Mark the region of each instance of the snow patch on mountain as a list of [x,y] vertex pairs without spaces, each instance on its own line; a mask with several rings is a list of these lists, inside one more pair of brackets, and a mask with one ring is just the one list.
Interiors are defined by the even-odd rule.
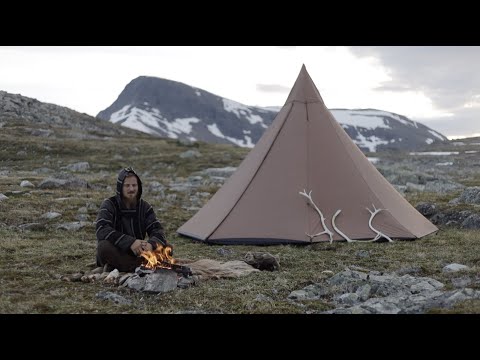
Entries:
[[362,127],[368,129],[383,128],[390,129],[391,127],[386,124],[383,118],[386,114],[377,111],[373,111],[366,113],[363,112],[360,114],[357,112],[341,110],[331,110],[332,114],[335,118],[344,128],[348,126],[358,127]]
[[157,134],[159,129],[167,133],[168,137],[176,139],[178,138],[178,134],[190,134],[192,130],[192,123],[198,123],[202,121],[196,117],[182,118],[177,118],[172,121],[169,121],[162,116],[160,110],[155,108],[150,108],[147,110],[138,108],[130,105],[126,105],[120,110],[111,115],[111,122],[115,123],[119,123],[123,126],[151,134]]
[[255,144],[253,143],[252,142],[251,137],[245,135],[243,140],[238,139],[231,137],[225,136],[219,129],[216,123],[208,125],[207,124],[207,129],[214,135],[220,138],[226,139],[227,140],[239,146],[253,148]]
[[443,141],[444,140],[445,140],[443,136],[435,131],[433,130],[429,130],[431,129],[427,130],[434,136]]
[[358,133],[356,138],[352,140],[359,146],[362,147],[367,148],[369,152],[375,152],[378,145],[387,144],[390,142],[381,139],[376,136],[372,136],[366,137],[360,133]]
[[258,115],[252,114],[252,110],[249,107],[229,99],[222,98],[223,102],[223,106],[225,111],[234,113],[240,119],[244,117],[253,125],[259,123],[264,128],[268,127],[264,122],[263,118]]

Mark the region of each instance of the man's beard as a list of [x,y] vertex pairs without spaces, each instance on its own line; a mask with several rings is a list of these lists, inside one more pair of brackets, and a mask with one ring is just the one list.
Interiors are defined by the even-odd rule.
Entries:
[[126,205],[136,205],[137,201],[137,193],[132,193],[134,194],[128,194],[126,195],[128,196],[124,197],[124,202],[125,200]]

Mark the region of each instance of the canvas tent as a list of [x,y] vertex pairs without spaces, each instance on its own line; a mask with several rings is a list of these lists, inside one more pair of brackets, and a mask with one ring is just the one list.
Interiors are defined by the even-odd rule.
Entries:
[[[345,236],[352,240],[374,239],[377,233],[369,226],[393,239],[416,239],[439,230],[407,202],[370,162],[339,124],[325,105],[304,64],[284,105],[272,123],[254,147],[227,181],[198,212],[177,230],[179,234],[210,243],[225,244],[259,244],[304,243],[345,240]],[[315,236],[326,228],[331,232]],[[325,218],[324,226],[321,219],[322,214]],[[373,215],[377,209],[385,209]],[[331,222],[337,212],[334,220],[335,228]],[[311,202],[307,197],[310,193]]]

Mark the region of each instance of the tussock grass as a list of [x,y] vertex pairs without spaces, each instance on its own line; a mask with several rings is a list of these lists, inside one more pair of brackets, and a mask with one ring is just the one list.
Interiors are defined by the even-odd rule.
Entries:
[[[315,312],[330,309],[331,305],[323,301],[307,301],[296,304],[287,300],[289,293],[311,284],[324,281],[330,276],[322,271],[340,272],[350,265],[383,272],[391,272],[413,267],[420,270],[418,275],[433,277],[451,287],[451,279],[459,274],[442,273],[442,267],[453,262],[464,264],[471,268],[465,273],[473,278],[478,275],[480,264],[480,232],[471,230],[442,229],[438,234],[428,236],[416,241],[397,241],[393,243],[320,243],[308,246],[230,246],[231,253],[220,255],[220,245],[208,245],[178,236],[174,232],[195,213],[184,208],[188,195],[177,193],[177,200],[170,205],[144,187],[144,197],[152,204],[165,227],[168,239],[174,246],[174,257],[195,260],[205,258],[223,261],[242,260],[248,251],[265,251],[279,257],[281,269],[277,272],[257,272],[242,278],[204,281],[190,288],[159,295],[141,293],[100,283],[67,282],[60,280],[62,276],[90,270],[88,265],[95,261],[96,243],[94,225],[96,210],[104,198],[113,195],[117,173],[124,166],[132,165],[145,182],[154,181],[167,184],[179,176],[184,178],[210,167],[238,166],[249,150],[231,146],[200,143],[185,146],[176,140],[154,138],[139,134],[129,138],[86,139],[82,140],[68,138],[64,129],[54,129],[54,134],[48,137],[25,136],[25,127],[34,128],[31,124],[4,125],[0,133],[0,171],[9,171],[8,175],[0,175],[0,192],[10,198],[0,202],[0,313],[29,314],[93,314],[209,313],[236,314],[255,313],[290,314]],[[37,185],[43,180],[60,172],[60,167],[80,161],[89,161],[91,168],[87,173],[73,173],[95,187],[83,189],[26,189],[19,186],[21,180],[28,180]],[[81,207],[86,207],[88,219],[92,224],[74,233],[55,229],[60,223],[76,221]],[[412,205],[422,201],[434,202],[445,207],[454,196],[418,193],[407,195]],[[131,301],[131,305],[119,305],[96,298],[96,293],[107,290],[117,293]],[[460,304],[452,310],[437,309],[437,313],[478,313],[480,309],[478,300]],[[20,231],[19,225],[38,221],[46,226],[44,231]],[[202,157],[183,159],[178,155],[190,149],[197,149]],[[41,215],[50,211],[60,212],[62,217],[50,220],[41,219]],[[218,186],[202,186],[198,191],[215,192]],[[52,170],[47,173],[37,173],[32,170],[44,167]]]

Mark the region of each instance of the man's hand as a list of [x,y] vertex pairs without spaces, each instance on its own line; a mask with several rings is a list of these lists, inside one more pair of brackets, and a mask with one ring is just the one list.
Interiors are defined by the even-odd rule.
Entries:
[[146,241],[138,239],[136,239],[132,244],[130,248],[131,248],[132,252],[137,256],[141,255],[140,254],[144,249],[144,248]]
[[149,243],[146,241],[145,240],[142,244],[142,250],[145,251],[153,251],[153,246]]

